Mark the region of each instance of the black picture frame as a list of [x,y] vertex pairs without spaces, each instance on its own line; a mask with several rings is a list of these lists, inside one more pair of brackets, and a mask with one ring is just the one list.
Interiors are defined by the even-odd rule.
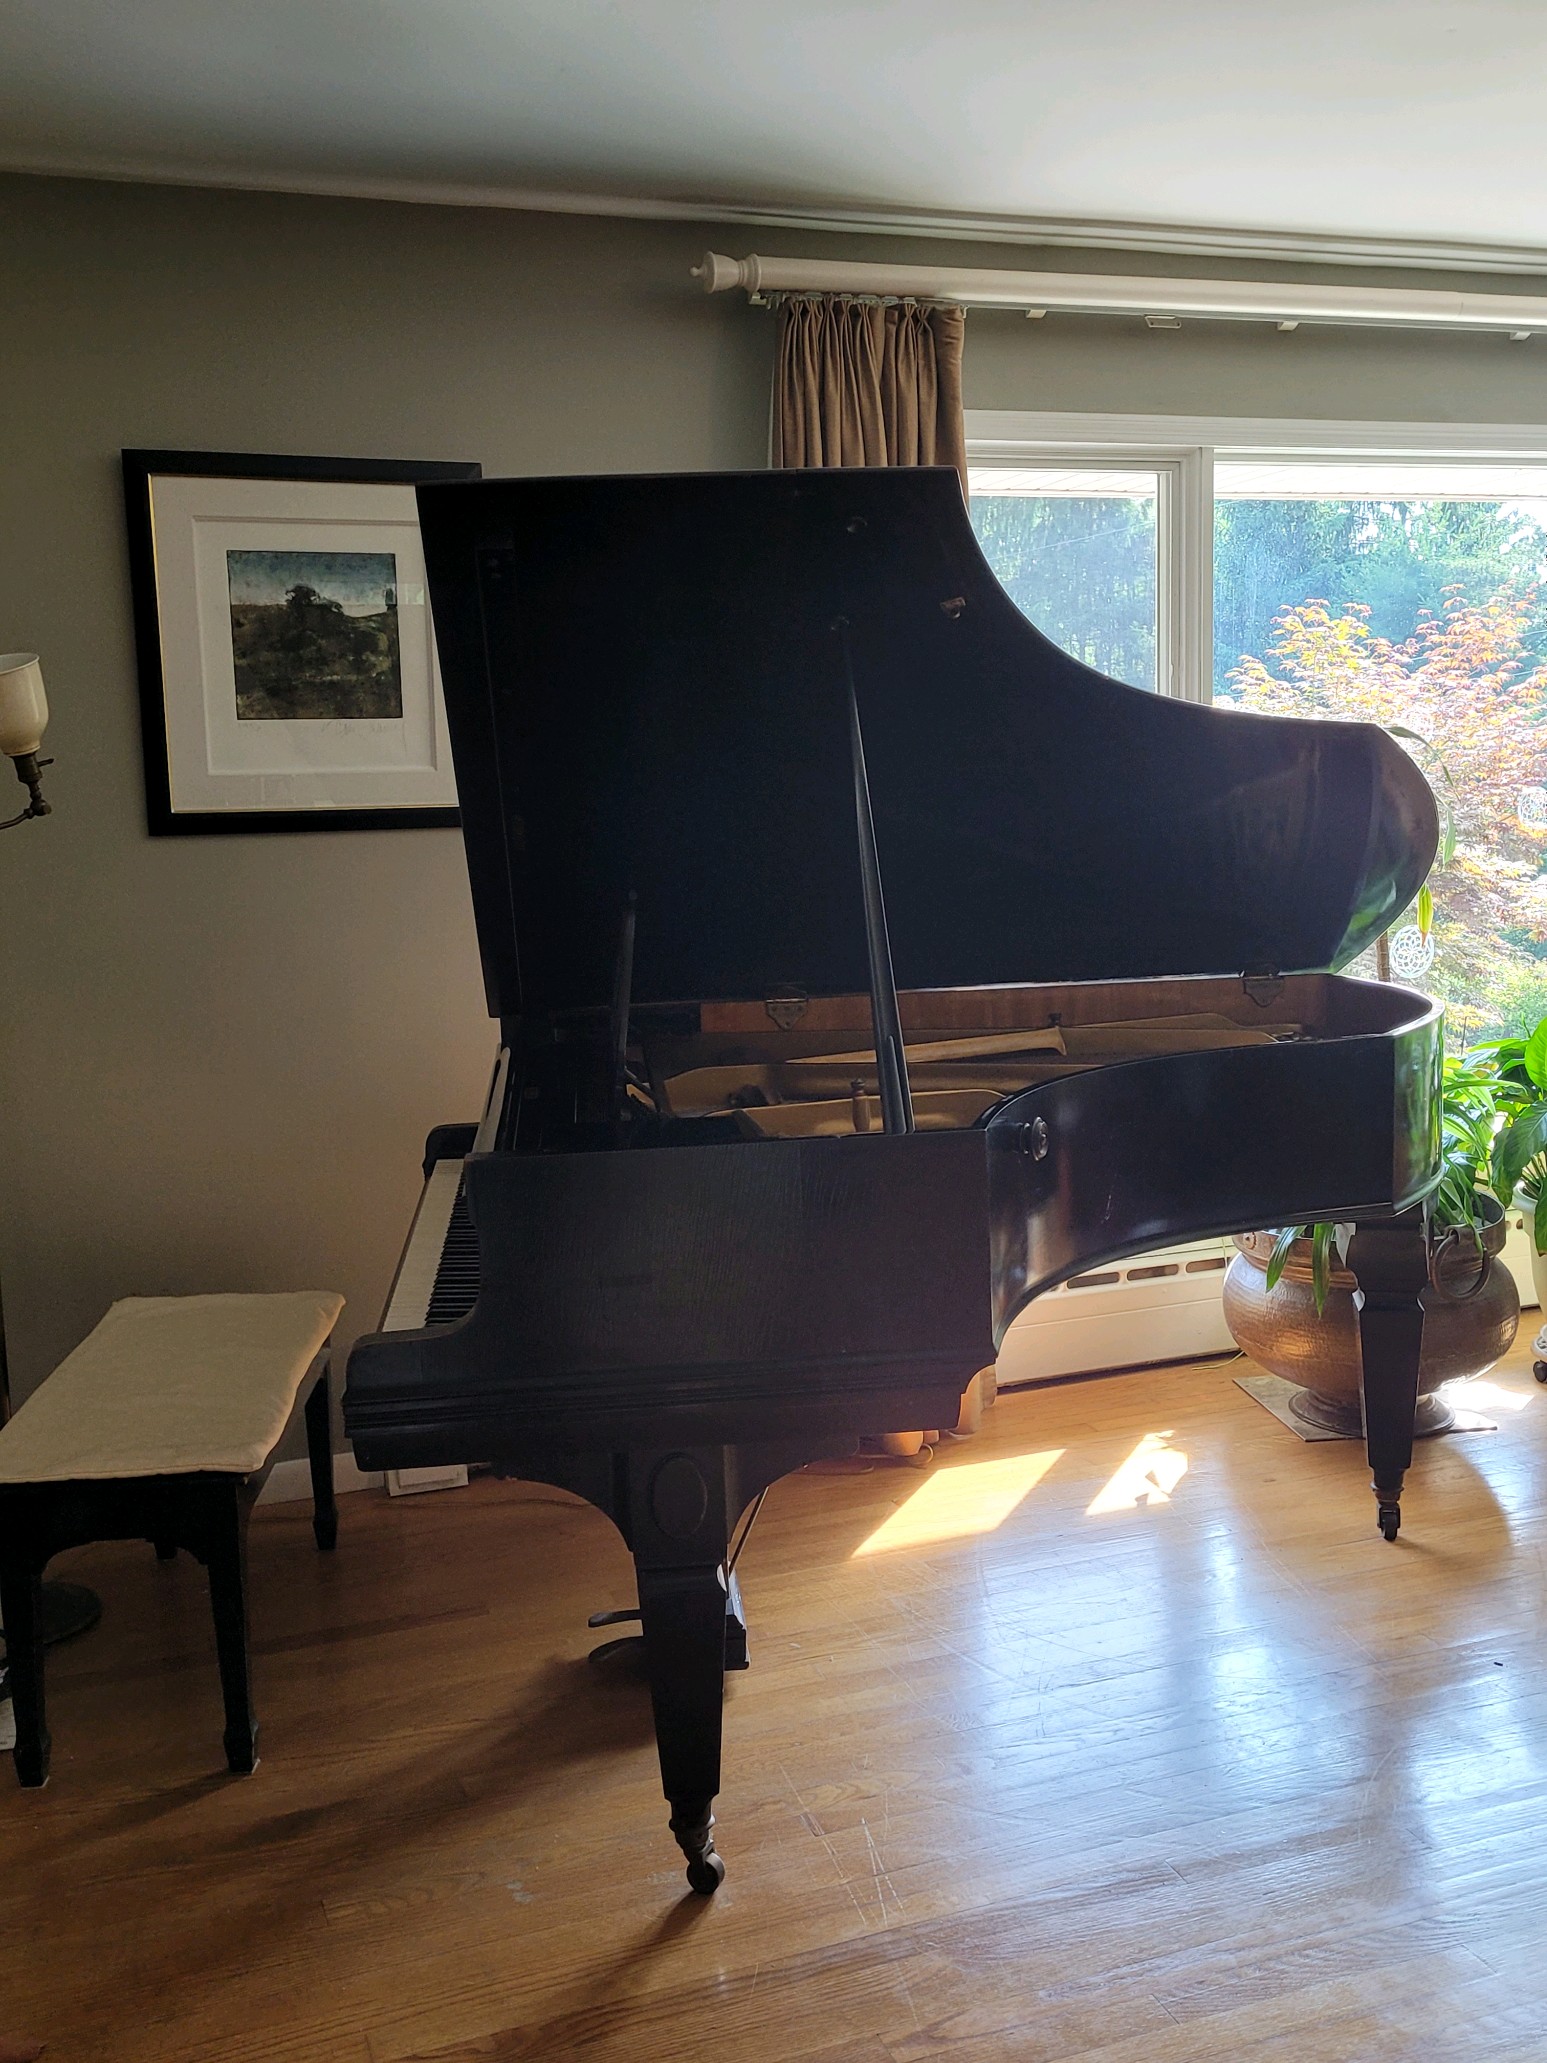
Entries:
[[483,472],[478,462],[385,460],[314,456],[125,448],[121,455],[144,763],[147,827],[152,836],[168,836],[459,827],[461,819],[456,806],[291,807],[198,810],[174,805],[152,483],[158,478],[392,485],[478,480]]

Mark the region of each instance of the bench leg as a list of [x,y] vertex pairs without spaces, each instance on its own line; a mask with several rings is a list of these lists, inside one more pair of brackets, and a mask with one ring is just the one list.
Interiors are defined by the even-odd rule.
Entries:
[[213,1517],[208,1536],[207,1564],[225,1715],[224,1744],[229,1769],[234,1773],[251,1773],[257,1765],[257,1725],[252,1702],[246,1606],[246,1537],[249,1506],[234,1485],[220,1495],[221,1510]]
[[335,1547],[337,1536],[337,1513],[334,1488],[329,1397],[329,1358],[325,1355],[322,1369],[308,1396],[305,1408],[305,1419],[314,1510],[313,1530],[318,1550],[328,1551]]
[[41,1588],[41,1569],[26,1555],[8,1554],[0,1563],[0,1614],[4,1621],[8,1679],[16,1730],[14,1761],[19,1783],[25,1787],[42,1787],[49,1777],[51,1742],[46,1723]]

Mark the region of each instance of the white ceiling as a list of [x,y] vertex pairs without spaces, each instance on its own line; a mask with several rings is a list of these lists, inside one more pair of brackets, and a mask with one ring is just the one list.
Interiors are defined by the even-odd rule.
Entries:
[[138,0],[0,0],[0,163],[16,167],[524,204],[538,198],[641,203],[645,212],[745,210],[783,218],[828,214],[1034,233],[1043,226],[1113,225],[1095,240],[1167,243],[1149,232],[1185,224],[1178,247],[1209,247],[1208,231],[1247,230],[1240,248],[1271,248],[1276,237],[1435,244],[1517,246],[1516,262],[1547,250],[1547,7],[1542,0],[934,0]]

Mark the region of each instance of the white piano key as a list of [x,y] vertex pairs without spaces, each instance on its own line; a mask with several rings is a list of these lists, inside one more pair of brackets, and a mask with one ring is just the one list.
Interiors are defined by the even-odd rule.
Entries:
[[424,1323],[463,1169],[460,1158],[437,1161],[422,1191],[420,1201],[399,1263],[379,1330],[384,1331],[416,1329]]

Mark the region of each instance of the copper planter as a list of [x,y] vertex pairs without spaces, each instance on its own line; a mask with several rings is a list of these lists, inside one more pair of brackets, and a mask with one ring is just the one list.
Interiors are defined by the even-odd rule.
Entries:
[[[1279,1282],[1269,1292],[1265,1273],[1275,1240],[1270,1232],[1237,1235],[1237,1253],[1224,1279],[1223,1306],[1227,1326],[1242,1351],[1264,1368],[1298,1386],[1289,1408],[1308,1425],[1356,1436],[1361,1432],[1360,1360],[1353,1276],[1334,1256],[1324,1313],[1316,1312],[1309,1238],[1296,1239]],[[1425,1315],[1415,1433],[1443,1431],[1453,1420],[1452,1408],[1436,1393],[1445,1382],[1482,1373],[1508,1351],[1519,1324],[1519,1302],[1513,1278],[1500,1258],[1507,1226],[1501,1211],[1483,1230],[1481,1256],[1469,1233],[1442,1235],[1436,1245],[1430,1283],[1422,1298]]]

